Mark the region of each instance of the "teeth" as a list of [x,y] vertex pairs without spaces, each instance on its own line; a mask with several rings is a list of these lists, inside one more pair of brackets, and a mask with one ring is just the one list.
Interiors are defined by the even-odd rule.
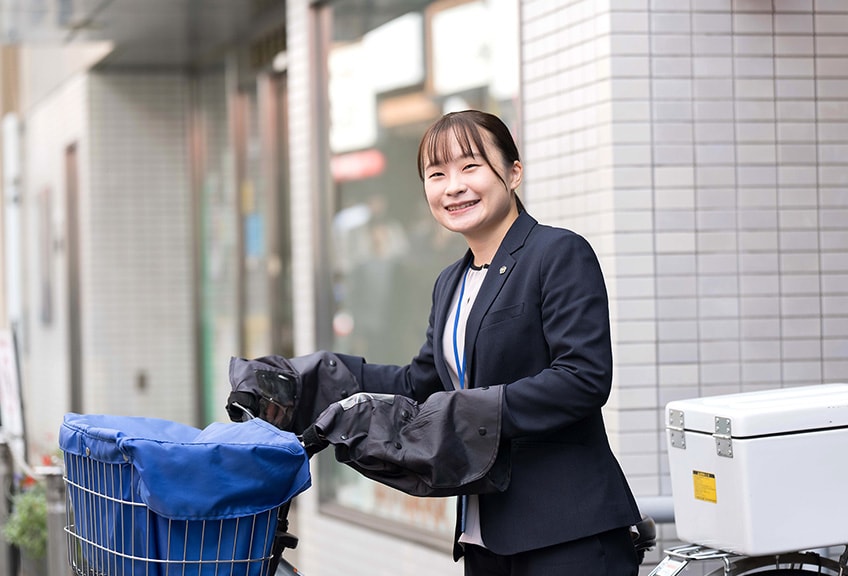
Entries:
[[448,207],[448,211],[454,211],[466,208],[473,205],[477,202],[469,202],[458,206]]

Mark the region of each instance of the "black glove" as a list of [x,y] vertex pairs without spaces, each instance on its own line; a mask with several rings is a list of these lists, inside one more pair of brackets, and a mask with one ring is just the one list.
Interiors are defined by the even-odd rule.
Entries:
[[290,359],[276,355],[266,356],[251,360],[233,357],[230,361],[229,376],[232,389],[226,408],[231,421],[242,421],[251,417],[258,417],[271,423],[281,429],[300,434],[332,403],[360,391],[360,386],[353,374],[335,354],[323,350],[315,353]]
[[503,401],[503,385],[465,390],[435,392],[423,404],[399,395],[359,393],[330,405],[304,432],[302,441],[308,452],[315,453],[332,443],[337,460],[371,479],[414,496],[448,496],[504,491],[508,485],[511,471],[509,446],[501,446],[500,437]]
[[300,439],[309,458],[316,454],[331,444],[326,440],[314,424],[305,429]]

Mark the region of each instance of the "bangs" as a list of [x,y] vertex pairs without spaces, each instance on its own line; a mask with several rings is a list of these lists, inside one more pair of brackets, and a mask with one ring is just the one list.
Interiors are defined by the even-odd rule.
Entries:
[[454,141],[458,143],[462,156],[475,158],[479,155],[487,164],[492,165],[486,154],[485,144],[479,127],[471,121],[463,117],[454,116],[444,118],[431,127],[422,140],[419,148],[418,161],[419,176],[424,179],[425,166],[433,164],[442,164],[453,160],[452,145]]

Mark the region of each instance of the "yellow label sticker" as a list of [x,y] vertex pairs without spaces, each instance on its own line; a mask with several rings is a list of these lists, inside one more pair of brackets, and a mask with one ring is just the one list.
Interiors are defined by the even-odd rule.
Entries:
[[694,470],[693,471],[694,498],[708,502],[717,503],[716,484],[715,474]]

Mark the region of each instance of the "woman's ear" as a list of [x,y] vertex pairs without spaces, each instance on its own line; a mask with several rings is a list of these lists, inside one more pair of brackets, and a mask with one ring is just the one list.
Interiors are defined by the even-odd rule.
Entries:
[[523,174],[523,166],[519,160],[513,161],[513,163],[509,171],[509,181],[508,179],[509,188],[514,191],[518,188],[522,180]]

